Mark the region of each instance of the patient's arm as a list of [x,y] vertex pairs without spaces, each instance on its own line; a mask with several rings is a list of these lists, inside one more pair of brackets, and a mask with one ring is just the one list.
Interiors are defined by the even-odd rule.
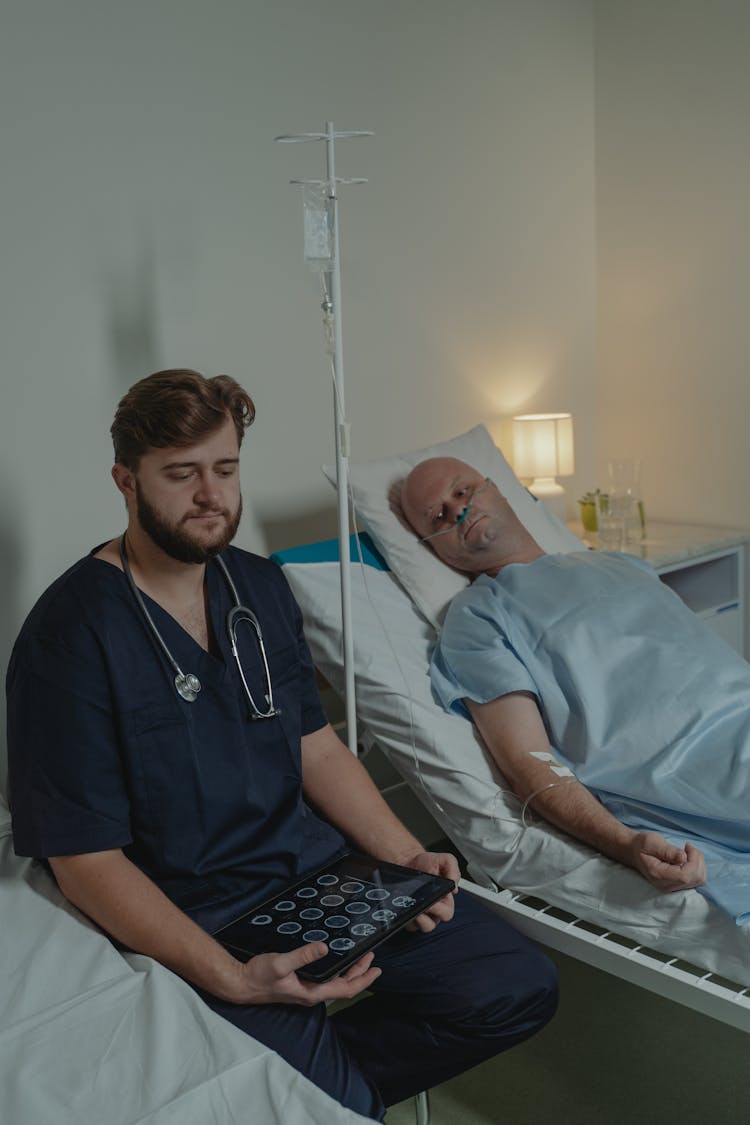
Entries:
[[466,704],[490,752],[515,794],[524,802],[531,796],[530,805],[553,824],[612,858],[634,868],[659,890],[669,892],[698,886],[705,881],[705,865],[701,852],[688,843],[683,850],[672,845],[656,832],[638,832],[629,828],[613,817],[585,787],[572,778],[552,788],[544,788],[561,780],[551,770],[549,764],[531,756],[534,752],[552,752],[535,698],[527,692],[515,692],[483,704],[466,699]]

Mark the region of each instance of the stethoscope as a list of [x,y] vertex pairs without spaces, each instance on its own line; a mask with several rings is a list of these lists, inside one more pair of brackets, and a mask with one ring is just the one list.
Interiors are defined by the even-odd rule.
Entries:
[[[241,604],[237,589],[221,556],[216,554],[215,559],[230,590],[234,603],[227,615],[226,625],[229,642],[251,710],[251,719],[270,719],[282,713],[274,704],[271,680],[260,624],[255,614],[248,608]],[[190,704],[196,700],[201,689],[201,684],[196,674],[183,672],[166,644],[144,602],[140,592],[134,581],[126,553],[126,535],[122,534],[119,546],[120,557],[126,578],[144,619],[174,672],[174,685],[180,697]],[[255,702],[245,677],[238,651],[236,635],[237,626],[245,620],[254,628],[263,665],[266,685],[265,699],[269,709],[261,711]]]

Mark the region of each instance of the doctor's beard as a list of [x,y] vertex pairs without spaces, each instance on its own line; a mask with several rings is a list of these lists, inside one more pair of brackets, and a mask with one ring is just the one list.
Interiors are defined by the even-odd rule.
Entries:
[[179,562],[200,564],[207,562],[225,549],[232,541],[237,533],[242,513],[242,497],[238,499],[237,510],[233,513],[228,509],[221,509],[215,514],[224,521],[224,526],[218,529],[212,542],[193,536],[188,529],[191,516],[184,516],[176,523],[170,522],[145,496],[136,478],[135,487],[137,517],[142,528],[155,544],[169,556]]

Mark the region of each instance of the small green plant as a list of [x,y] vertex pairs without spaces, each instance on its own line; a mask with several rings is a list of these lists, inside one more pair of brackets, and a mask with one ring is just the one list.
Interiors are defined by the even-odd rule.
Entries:
[[606,499],[606,494],[601,493],[599,489],[585,492],[578,502],[581,514],[581,520],[585,531],[596,532],[598,529],[597,514],[596,509],[597,497],[601,497],[602,501]]

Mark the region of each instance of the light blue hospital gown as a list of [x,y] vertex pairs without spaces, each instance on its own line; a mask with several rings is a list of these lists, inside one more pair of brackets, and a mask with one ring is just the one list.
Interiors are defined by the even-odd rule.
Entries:
[[444,707],[467,714],[462,698],[485,702],[517,690],[536,694],[551,744],[557,755],[618,819],[635,828],[656,829],[680,847],[689,839],[705,853],[708,876],[703,892],[742,924],[750,920],[750,665],[690,611],[645,562],[625,554],[580,552],[564,555],[546,555],[531,563],[508,565],[493,579],[482,575],[452,602],[431,666],[433,691]]

